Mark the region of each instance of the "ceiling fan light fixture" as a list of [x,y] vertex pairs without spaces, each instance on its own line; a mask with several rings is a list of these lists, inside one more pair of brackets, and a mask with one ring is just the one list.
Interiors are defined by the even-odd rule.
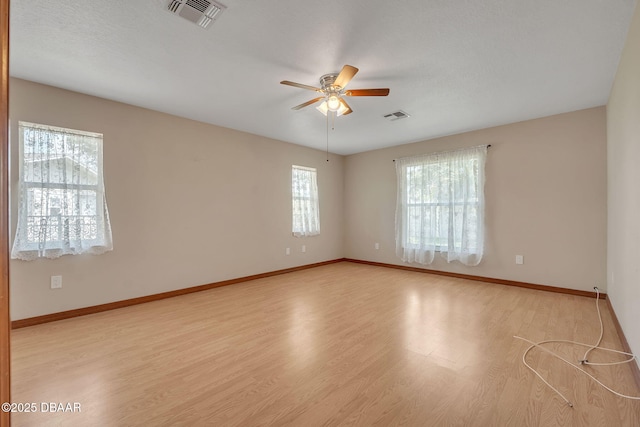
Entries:
[[340,102],[339,98],[335,95],[330,95],[326,101],[327,107],[329,111],[338,111],[340,108],[342,104]]
[[348,108],[338,101],[339,105],[337,109],[335,110],[331,110],[328,105],[328,101],[324,100],[320,105],[316,107],[316,109],[326,116],[327,115],[329,111],[334,111],[336,114],[336,116],[340,116],[347,112]]

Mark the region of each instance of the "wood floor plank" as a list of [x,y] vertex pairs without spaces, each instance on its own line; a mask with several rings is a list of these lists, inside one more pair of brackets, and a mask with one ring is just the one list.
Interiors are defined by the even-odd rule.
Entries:
[[[624,400],[599,387],[571,367],[534,348],[526,358],[575,404],[570,408],[523,365],[520,358],[529,345],[512,337],[516,334],[532,340],[557,339],[596,342],[599,332],[594,299],[344,262],[106,312],[15,330],[12,336],[12,395],[15,402],[80,402],[82,413],[17,413],[11,418],[16,426],[101,425],[153,426],[176,425],[256,426],[269,425],[319,426],[562,425],[640,425],[640,401]],[[586,367],[605,382],[626,393],[640,395],[628,365],[613,367]],[[601,305],[605,328],[604,347],[622,348],[606,304]],[[553,345],[554,350],[575,361],[586,351],[582,347]],[[602,360],[610,356],[594,350],[589,359]]]

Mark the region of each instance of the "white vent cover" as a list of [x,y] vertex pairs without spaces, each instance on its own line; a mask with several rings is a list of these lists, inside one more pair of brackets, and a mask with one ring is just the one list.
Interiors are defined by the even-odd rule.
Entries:
[[203,28],[207,28],[227,7],[214,1],[204,0],[170,0],[168,7],[169,12],[180,16],[198,25]]
[[394,121],[410,117],[406,112],[399,110],[399,111],[391,113],[384,115],[384,117],[390,121]]

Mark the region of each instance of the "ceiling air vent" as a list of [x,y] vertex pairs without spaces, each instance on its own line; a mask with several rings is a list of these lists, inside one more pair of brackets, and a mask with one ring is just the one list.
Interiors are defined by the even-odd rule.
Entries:
[[384,115],[385,118],[390,121],[394,121],[410,117],[408,114],[403,111],[399,110],[399,111]]
[[180,16],[198,25],[203,28],[207,28],[227,7],[214,1],[204,0],[170,0],[168,7],[168,11],[172,13]]

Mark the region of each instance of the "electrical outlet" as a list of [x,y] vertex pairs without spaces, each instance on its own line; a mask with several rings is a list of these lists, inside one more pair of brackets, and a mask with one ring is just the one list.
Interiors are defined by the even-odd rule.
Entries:
[[302,245],[301,250],[302,253],[305,253],[306,251],[306,245]]
[[62,276],[58,275],[59,276],[51,276],[50,283],[51,290],[52,289],[58,289],[62,288]]
[[288,255],[290,255],[290,248],[287,247],[285,250],[285,254]]
[[379,250],[380,248],[379,242],[378,244],[377,242],[374,244],[375,250]]
[[515,259],[515,263],[519,265],[525,264],[524,263],[523,255],[516,255]]

